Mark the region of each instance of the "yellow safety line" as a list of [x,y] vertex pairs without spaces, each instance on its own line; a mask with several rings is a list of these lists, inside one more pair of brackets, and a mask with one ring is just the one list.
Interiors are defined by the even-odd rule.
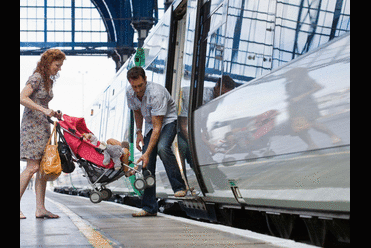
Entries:
[[46,197],[47,200],[53,203],[59,208],[71,219],[74,224],[85,237],[87,238],[89,243],[94,247],[99,248],[109,248],[114,246],[110,245],[115,243],[111,241],[110,241],[100,233],[92,227],[86,223],[83,219],[66,207],[62,204],[50,199],[51,198]]

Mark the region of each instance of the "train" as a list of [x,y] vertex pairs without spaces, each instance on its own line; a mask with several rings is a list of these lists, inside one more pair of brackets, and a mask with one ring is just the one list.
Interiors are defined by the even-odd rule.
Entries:
[[[214,0],[210,1],[194,0],[179,0],[173,2],[162,18],[150,32],[142,47],[124,63],[103,93],[99,95],[85,115],[87,126],[101,140],[112,138],[131,141],[131,160],[135,161],[142,155],[134,148],[135,132],[133,118],[127,106],[126,90],[129,85],[125,74],[131,67],[140,65],[146,70],[147,80],[164,85],[176,102],[178,110],[178,132],[173,147],[183,177],[190,191],[186,197],[175,198],[161,161],[157,161],[156,184],[160,211],[165,211],[174,207],[179,208],[189,217],[270,233],[283,238],[302,239],[302,229],[312,244],[322,246],[336,242],[350,244],[350,32],[348,15],[342,12],[336,13],[343,17],[334,30],[333,23],[317,21],[316,25],[329,32],[321,34],[303,20],[302,27],[307,26],[305,30],[291,29],[289,17],[278,16],[294,6],[288,1],[258,1],[242,1]],[[80,168],[69,174],[63,174],[53,183],[56,190],[65,189],[84,191],[88,183]],[[133,178],[123,178],[109,185],[116,198],[139,199],[142,194],[133,187]],[[290,52],[286,48],[290,45],[296,48]]]

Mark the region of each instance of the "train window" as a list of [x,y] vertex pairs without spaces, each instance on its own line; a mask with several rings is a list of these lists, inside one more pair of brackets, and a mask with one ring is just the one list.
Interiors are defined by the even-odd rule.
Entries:
[[225,36],[224,38],[225,29],[225,25],[223,25],[214,31],[207,39],[206,51],[205,58],[205,67],[203,97],[203,104],[208,102],[215,98],[216,94],[213,92],[218,89],[215,88],[219,79],[222,77],[223,71],[223,60],[224,44]]
[[[202,93],[203,96],[201,105],[205,104],[230,90],[230,88],[225,88],[223,85],[224,78],[226,82],[234,81],[229,77],[224,75],[223,77],[224,67],[225,45],[226,39],[225,40],[226,28],[226,6],[220,3],[223,1],[212,1],[209,6],[205,5],[203,8],[211,10],[211,15],[208,14],[208,10],[204,10],[203,14],[207,18],[203,21],[201,34],[200,65],[200,70],[199,74],[201,75],[200,80],[203,84]],[[234,88],[234,83],[231,87],[229,82],[227,87]],[[221,4],[214,10],[216,3]]]
[[144,45],[145,55],[145,66],[142,67],[146,70],[147,81],[148,80],[165,86],[166,78],[167,60],[169,39],[170,35],[171,11],[167,11],[164,15],[161,21],[161,25],[158,24],[156,30],[154,30]]
[[215,9],[221,5],[221,3],[225,1],[226,0],[204,0],[203,3],[203,4],[208,3],[210,4],[210,11],[211,13],[214,12]]

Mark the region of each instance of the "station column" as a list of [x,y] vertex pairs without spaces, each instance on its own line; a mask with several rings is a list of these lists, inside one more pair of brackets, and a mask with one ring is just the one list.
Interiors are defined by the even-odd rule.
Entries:
[[144,41],[147,36],[149,31],[152,27],[154,23],[154,19],[152,18],[148,19],[144,19],[134,20],[132,21],[132,25],[138,32],[138,48],[142,47],[144,43]]

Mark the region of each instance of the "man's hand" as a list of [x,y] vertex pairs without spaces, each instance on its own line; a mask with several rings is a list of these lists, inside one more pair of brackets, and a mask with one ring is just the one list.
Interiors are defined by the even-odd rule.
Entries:
[[140,164],[138,163],[143,162],[143,167],[142,167],[143,169],[146,168],[149,162],[149,155],[147,152],[143,154],[138,160],[136,164]]
[[[160,136],[162,125],[163,120],[164,116],[152,116],[153,129],[152,132],[146,151],[138,161],[137,163],[141,162],[142,160],[143,164],[143,169],[144,167],[145,169],[149,162],[149,159],[150,155],[157,144]],[[137,148],[138,148],[140,140],[142,141],[142,144],[144,144],[143,139],[141,132],[138,132],[137,139]]]
[[[137,135],[136,144],[136,148],[141,152],[142,152],[142,148],[144,145],[144,141],[143,136],[141,132],[138,132]],[[142,143],[142,146],[140,146],[140,143]]]

